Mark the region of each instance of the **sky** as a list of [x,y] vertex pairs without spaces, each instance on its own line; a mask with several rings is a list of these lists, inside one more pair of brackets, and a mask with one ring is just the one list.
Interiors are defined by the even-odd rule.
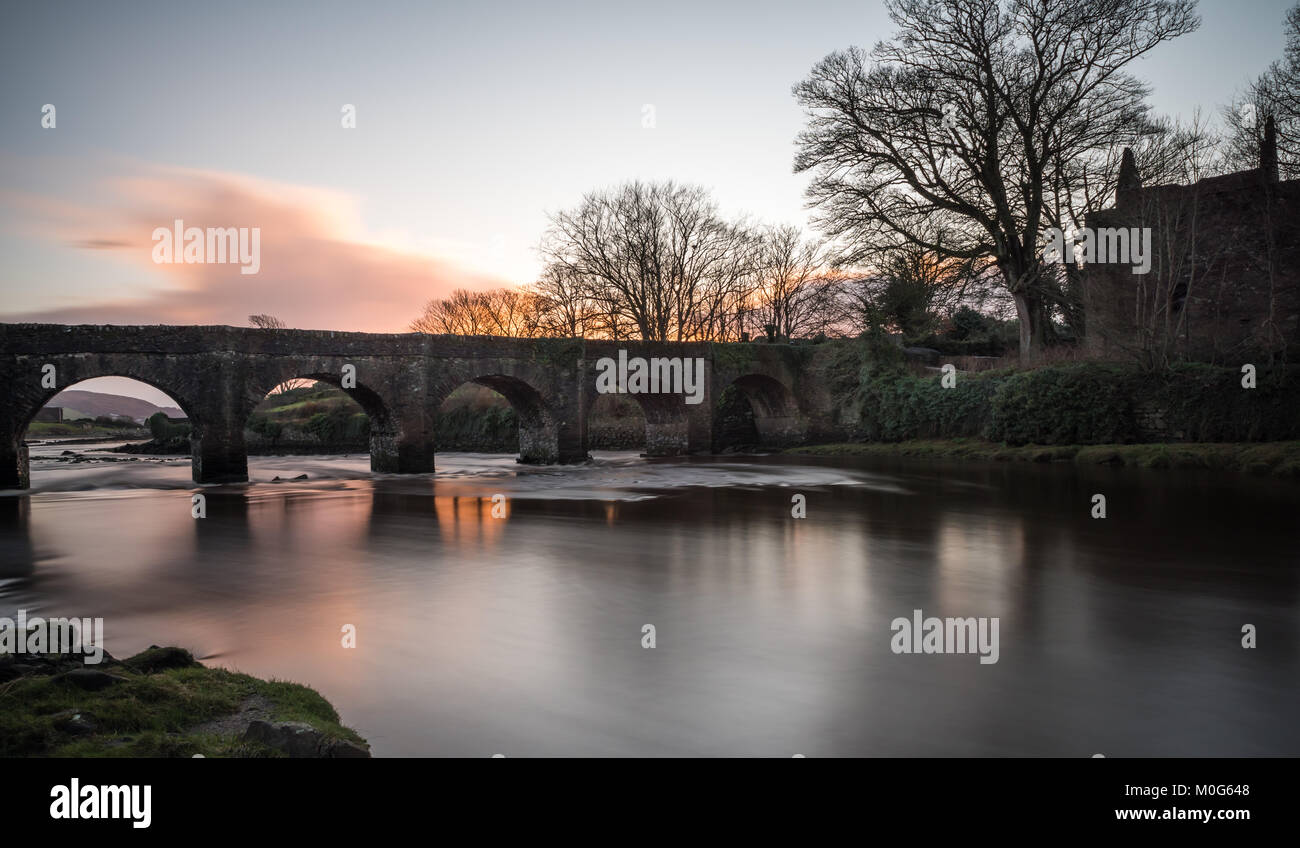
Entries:
[[[805,176],[793,174],[794,141],[804,119],[789,90],[826,54],[853,45],[867,47],[893,32],[881,0],[519,3],[277,2],[57,2],[4,4],[0,29],[0,320],[72,323],[192,323],[246,325],[249,313],[273,313],[292,327],[402,332],[427,301],[455,289],[529,283],[542,267],[537,250],[549,214],[576,205],[584,193],[638,178],[695,182],[710,189],[724,214],[806,226]],[[1292,0],[1200,0],[1201,30],[1161,47],[1133,69],[1153,86],[1155,111],[1188,119],[1198,106],[1210,114],[1283,52],[1281,21]],[[179,218],[188,226],[260,228],[261,269],[244,275],[235,264],[159,264],[152,261],[153,232]],[[41,127],[44,104],[55,106],[55,128]],[[341,126],[344,104],[355,108],[355,128]]]

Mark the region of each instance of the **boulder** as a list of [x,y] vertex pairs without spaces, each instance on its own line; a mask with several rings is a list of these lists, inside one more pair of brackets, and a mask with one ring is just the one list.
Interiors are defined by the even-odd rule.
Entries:
[[57,730],[75,736],[86,736],[93,735],[99,727],[91,715],[74,710],[66,710],[52,716],[53,727]]
[[290,722],[274,723],[255,719],[249,725],[244,735],[244,740],[260,743],[286,754],[292,758],[370,758],[368,749],[347,741],[328,738],[309,724],[302,722]]
[[162,647],[152,646],[152,647],[124,661],[126,665],[143,673],[149,674],[168,669],[193,667],[199,665],[190,652],[177,647]]

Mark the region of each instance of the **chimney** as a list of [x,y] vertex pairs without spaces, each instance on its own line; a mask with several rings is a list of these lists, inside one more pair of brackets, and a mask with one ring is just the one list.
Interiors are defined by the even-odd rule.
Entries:
[[1118,179],[1116,202],[1117,208],[1129,208],[1135,205],[1139,199],[1137,195],[1141,192],[1142,182],[1137,168],[1135,156],[1131,148],[1125,147],[1123,152]]
[[1260,154],[1260,166],[1264,173],[1266,181],[1274,183],[1279,182],[1279,172],[1275,121],[1273,116],[1269,116],[1266,121],[1264,135],[1261,145]]

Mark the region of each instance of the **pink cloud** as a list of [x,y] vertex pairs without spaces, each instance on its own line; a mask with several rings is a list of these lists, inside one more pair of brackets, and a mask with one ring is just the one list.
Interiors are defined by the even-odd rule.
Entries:
[[[269,312],[293,327],[380,332],[403,332],[428,299],[443,296],[455,288],[481,289],[510,284],[505,280],[462,268],[446,259],[365,241],[354,200],[335,191],[266,181],[233,174],[154,166],[144,173],[107,182],[107,201],[101,206],[11,194],[7,198],[25,213],[32,235],[122,261],[146,271],[156,283],[128,297],[106,299],[81,306],[12,314],[0,320],[66,323],[219,324],[246,325],[249,314]],[[177,218],[187,227],[260,227],[260,273],[243,275],[238,264],[155,264],[152,259],[154,228],[170,228]]]

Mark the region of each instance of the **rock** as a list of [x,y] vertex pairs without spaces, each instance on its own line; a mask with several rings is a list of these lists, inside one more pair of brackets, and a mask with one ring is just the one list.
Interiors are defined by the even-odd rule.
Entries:
[[330,758],[370,758],[371,756],[369,749],[345,740],[334,740],[328,747],[326,755]]
[[74,710],[66,710],[52,716],[53,726],[59,731],[76,736],[87,736],[92,735],[98,730],[98,726],[91,715]]
[[276,724],[260,720],[251,722],[244,736],[245,740],[260,743],[285,753],[292,758],[319,757],[323,735],[310,725],[302,722],[288,722]]
[[160,671],[169,669],[194,667],[198,664],[190,652],[177,647],[170,647],[160,648],[156,646],[152,647],[124,661],[126,665],[143,673],[150,674]]
[[87,669],[77,669],[60,675],[57,679],[65,681],[87,691],[100,691],[118,683],[125,682],[125,678],[112,675],[102,671]]
[[250,723],[244,735],[244,740],[260,743],[286,754],[292,758],[358,758],[369,757],[369,751],[355,744],[341,740],[329,739],[309,724],[302,722],[273,723],[261,720],[256,720]]

